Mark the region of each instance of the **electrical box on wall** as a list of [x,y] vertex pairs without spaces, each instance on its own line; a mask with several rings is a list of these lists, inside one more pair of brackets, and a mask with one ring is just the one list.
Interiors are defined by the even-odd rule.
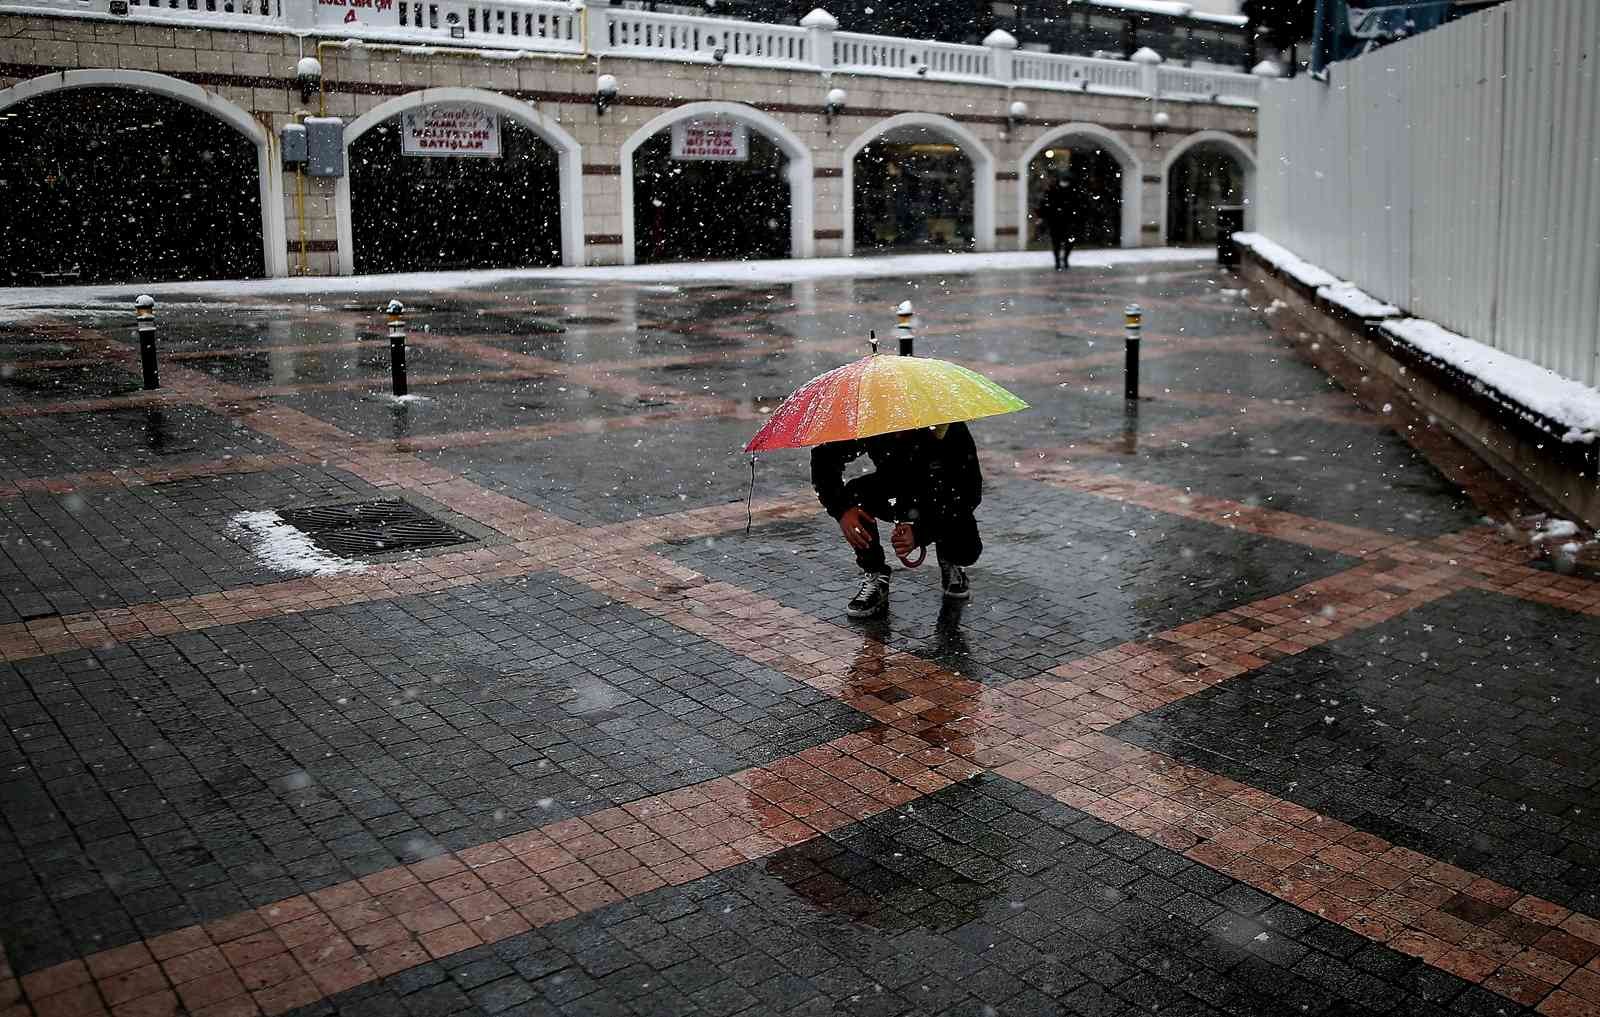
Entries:
[[307,160],[306,164],[308,174],[315,177],[339,177],[344,175],[343,143],[342,139],[343,123],[339,117],[308,117],[303,121],[306,134]]
[[283,127],[280,135],[281,143],[282,162],[287,166],[303,166],[307,160],[307,131],[301,124],[290,124]]

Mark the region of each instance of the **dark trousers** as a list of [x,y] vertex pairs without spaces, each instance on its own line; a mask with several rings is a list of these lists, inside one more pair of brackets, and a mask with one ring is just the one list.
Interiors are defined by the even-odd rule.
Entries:
[[[939,561],[945,565],[968,566],[978,561],[983,547],[974,516],[970,512],[955,516],[931,518],[925,516],[915,521],[918,540],[926,544],[933,544]],[[844,492],[850,506],[862,508],[877,519],[886,521],[892,518],[893,511],[890,502],[894,494],[876,473],[856,477],[845,485]],[[870,522],[866,527],[872,542],[865,549],[855,551],[859,567],[868,572],[887,575],[891,573],[877,525]]]
[[1051,239],[1056,268],[1062,269],[1067,267],[1073,245],[1076,238],[1064,232],[1060,233],[1052,232]]

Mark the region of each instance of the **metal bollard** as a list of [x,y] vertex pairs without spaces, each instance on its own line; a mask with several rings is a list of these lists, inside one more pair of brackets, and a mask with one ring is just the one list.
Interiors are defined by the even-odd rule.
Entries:
[[152,390],[160,388],[158,373],[156,342],[155,302],[150,295],[139,295],[134,302],[136,318],[136,328],[139,341],[144,390]]
[[1142,327],[1142,310],[1138,304],[1130,304],[1125,307],[1125,400],[1136,401],[1139,397],[1139,355]]
[[406,358],[406,326],[403,318],[404,306],[399,300],[393,298],[384,309],[387,316],[391,360],[392,392],[397,398],[408,394]]
[[914,313],[913,304],[908,300],[903,302],[896,308],[897,322],[896,326],[899,342],[899,355],[904,356],[914,356],[914,336],[913,331]]

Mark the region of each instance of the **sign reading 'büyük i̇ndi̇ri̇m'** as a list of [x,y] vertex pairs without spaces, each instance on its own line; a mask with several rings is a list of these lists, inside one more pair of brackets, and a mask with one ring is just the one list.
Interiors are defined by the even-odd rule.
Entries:
[[684,121],[673,125],[671,155],[673,159],[683,161],[723,160],[728,161],[745,161],[748,157],[748,126],[740,122],[719,118]]
[[443,104],[427,106],[407,112],[402,117],[402,154],[438,157],[479,157],[498,158],[501,154],[498,114],[482,107],[468,104]]

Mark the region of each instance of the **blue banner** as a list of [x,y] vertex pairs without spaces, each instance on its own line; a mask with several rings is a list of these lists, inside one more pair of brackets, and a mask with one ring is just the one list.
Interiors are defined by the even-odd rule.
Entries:
[[1356,57],[1386,44],[1435,27],[1448,19],[1454,0],[1318,0],[1313,43],[1312,73],[1321,72],[1331,63]]

